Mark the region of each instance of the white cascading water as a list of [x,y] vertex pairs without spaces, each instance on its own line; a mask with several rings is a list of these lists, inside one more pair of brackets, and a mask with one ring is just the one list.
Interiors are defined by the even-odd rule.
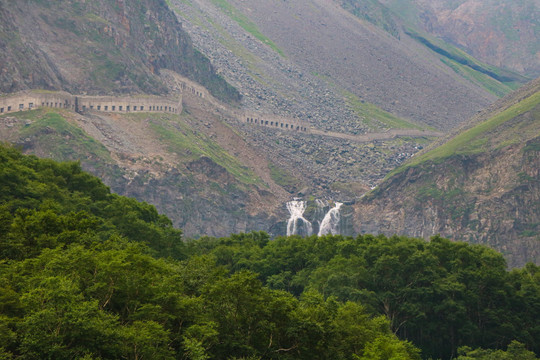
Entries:
[[303,216],[306,206],[306,202],[304,201],[292,200],[294,201],[287,202],[287,208],[291,216],[288,221],[287,228],[287,236],[293,235],[297,235],[310,236],[312,233],[312,224],[307,220]]
[[330,233],[333,235],[339,234],[339,226],[341,217],[340,210],[342,203],[336,202],[334,207],[328,211],[328,212],[325,216],[320,225],[318,236],[322,236]]

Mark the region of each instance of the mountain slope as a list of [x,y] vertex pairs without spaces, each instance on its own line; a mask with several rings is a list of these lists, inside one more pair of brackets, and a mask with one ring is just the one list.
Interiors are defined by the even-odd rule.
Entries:
[[454,64],[441,62],[442,56],[404,32],[401,23],[396,25],[400,35],[396,37],[343,9],[338,1],[307,0],[298,2],[280,1],[271,2],[228,0],[172,0],[171,4],[185,28],[193,38],[195,46],[212,59],[221,73],[244,94],[242,105],[246,108],[297,117],[308,121],[315,127],[351,132],[361,132],[390,127],[383,123],[369,124],[370,120],[378,117],[363,114],[354,108],[374,105],[404,120],[445,130],[451,129],[496,99],[497,87],[506,87],[495,79],[488,80],[495,91],[488,91],[483,82],[456,71]]
[[[82,171],[76,162],[61,163],[22,154],[14,149],[0,144],[0,291],[0,358],[5,359],[149,359],[170,360],[182,358],[235,359],[255,358],[280,359],[349,358],[382,354],[406,360],[420,360],[419,350],[412,344],[399,339],[390,327],[390,322],[359,303],[329,300],[313,291],[297,297],[289,292],[263,285],[258,273],[246,270],[236,273],[217,261],[218,257],[190,255],[199,249],[215,249],[208,238],[186,244],[182,241],[181,231],[173,228],[169,219],[159,214],[153,206],[114,194],[98,179]],[[234,246],[239,241],[245,244],[242,251],[256,244],[260,252],[269,241],[267,234],[257,233],[232,235],[226,242]],[[230,254],[236,250],[232,247],[221,249]]]
[[204,85],[214,94],[221,99],[234,102],[239,100],[239,93],[217,75],[209,61],[193,47],[190,39],[163,0],[124,1],[119,0],[77,1],[72,0],[50,1],[26,0],[16,2],[1,0],[0,5],[0,84],[0,92],[11,92],[31,88],[63,90],[73,93],[89,93],[100,94],[124,92],[164,93],[169,91],[157,75],[162,68],[173,70]]
[[402,233],[414,236],[428,237],[438,233],[457,240],[486,244],[502,252],[506,257],[510,266],[520,266],[529,261],[540,263],[540,78],[498,102],[476,119],[470,127],[464,129],[441,145],[415,157],[396,171],[374,191],[356,205],[356,228],[362,232]]

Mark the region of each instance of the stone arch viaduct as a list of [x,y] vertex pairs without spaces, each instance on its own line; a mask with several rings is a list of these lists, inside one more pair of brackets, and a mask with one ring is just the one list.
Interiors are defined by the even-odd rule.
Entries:
[[180,88],[184,93],[187,92],[199,97],[203,98],[207,97],[208,93],[208,92],[204,87],[200,86],[197,85],[191,82],[188,83],[187,81],[181,81],[180,84]]
[[307,123],[301,120],[297,119],[278,117],[253,113],[246,113],[242,116],[241,121],[252,125],[256,125],[260,126],[273,128],[282,130],[307,132],[309,131],[309,127]]
[[163,97],[142,95],[140,96],[97,96],[73,95],[66,92],[29,91],[7,96],[0,96],[0,114],[30,110],[42,107],[59,108],[70,109],[79,112],[94,111],[124,113],[133,112],[154,112],[181,113],[182,109],[182,105],[181,98],[177,100]]

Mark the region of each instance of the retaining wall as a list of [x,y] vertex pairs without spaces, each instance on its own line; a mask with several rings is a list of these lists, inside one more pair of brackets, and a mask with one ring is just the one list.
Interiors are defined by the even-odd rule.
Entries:
[[286,118],[277,117],[269,115],[264,115],[252,113],[246,113],[243,117],[242,121],[249,124],[273,128],[283,130],[289,130],[307,132],[309,128],[308,124],[302,120]]
[[73,100],[73,95],[63,92],[46,93],[32,92],[25,92],[12,95],[9,95],[0,97],[0,114],[29,110],[36,108],[45,106],[59,108],[72,108]]
[[0,114],[30,110],[41,107],[64,108],[80,112],[91,111],[114,112],[124,113],[127,112],[158,112],[181,113],[182,109],[181,99],[177,101],[163,97],[153,96],[125,96],[121,97],[109,96],[77,96],[64,92],[48,92],[31,91],[22,93],[0,97]]
[[99,96],[77,96],[76,110],[84,112],[89,111],[120,112],[157,112],[180,113],[182,110],[182,106],[180,102],[158,97],[121,97]]
[[186,92],[200,97],[203,98],[207,97],[207,91],[204,87],[196,85],[193,83],[189,83],[186,81],[181,81],[180,83],[180,87],[184,93]]

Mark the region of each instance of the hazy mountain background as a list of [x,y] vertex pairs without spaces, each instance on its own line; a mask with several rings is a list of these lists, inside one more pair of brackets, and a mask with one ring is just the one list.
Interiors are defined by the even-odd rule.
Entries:
[[432,1],[420,0],[381,0],[381,2],[407,22],[464,50],[476,58],[489,64],[511,70],[527,76],[536,77],[540,76],[540,43],[538,39],[540,32],[540,4],[536,1],[523,0],[519,1],[479,0],[436,0]]

